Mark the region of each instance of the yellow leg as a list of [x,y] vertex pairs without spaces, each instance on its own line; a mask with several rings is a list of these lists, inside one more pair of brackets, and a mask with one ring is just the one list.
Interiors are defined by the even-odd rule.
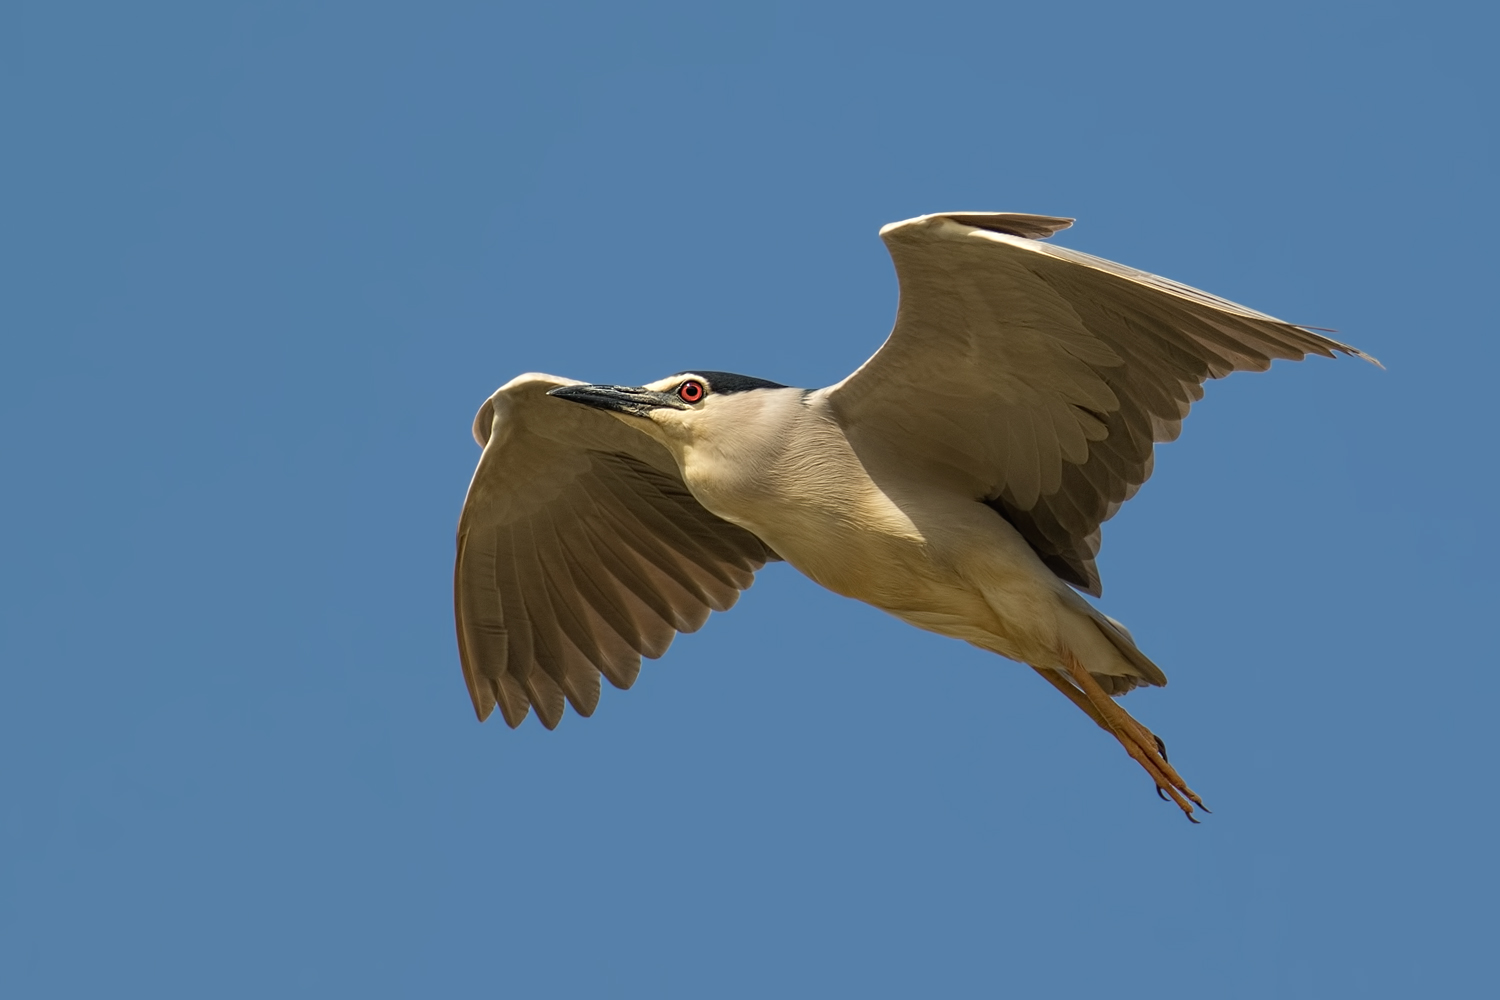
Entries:
[[1182,809],[1189,820],[1196,823],[1193,804],[1208,812],[1198,795],[1192,791],[1166,758],[1162,743],[1153,733],[1134,719],[1110,697],[1070,651],[1064,650],[1063,661],[1069,675],[1067,680],[1049,669],[1037,671],[1096,723],[1116,738],[1132,758],[1150,775],[1160,794],[1164,793]]

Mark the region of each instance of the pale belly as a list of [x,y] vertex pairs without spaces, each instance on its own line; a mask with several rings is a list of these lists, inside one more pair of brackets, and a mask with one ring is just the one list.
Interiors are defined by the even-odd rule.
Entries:
[[893,475],[876,482],[840,436],[829,436],[818,450],[818,464],[804,467],[789,459],[762,463],[720,460],[713,453],[691,453],[683,466],[684,479],[698,500],[714,514],[754,532],[795,568],[829,590],[873,605],[921,629],[960,639],[1010,658],[1044,666],[1057,662],[1060,619],[1068,614],[1066,588],[1008,523],[978,501]]
[[744,525],[764,539],[792,566],[827,589],[872,605],[916,627],[967,642],[1009,658],[1043,664],[1056,658],[1060,585],[1009,525],[988,509],[971,502],[971,509],[955,508],[924,530],[898,509],[862,521],[840,516],[765,519],[766,523]]

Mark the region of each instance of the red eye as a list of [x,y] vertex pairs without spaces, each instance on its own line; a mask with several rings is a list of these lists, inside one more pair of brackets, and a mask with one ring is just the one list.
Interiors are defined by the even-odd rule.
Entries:
[[690,380],[679,385],[677,393],[682,400],[688,403],[696,403],[702,400],[707,392],[702,382]]

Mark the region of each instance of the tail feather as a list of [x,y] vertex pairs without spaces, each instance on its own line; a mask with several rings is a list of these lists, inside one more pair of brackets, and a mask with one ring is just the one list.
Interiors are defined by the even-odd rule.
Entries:
[[1103,614],[1090,606],[1091,618],[1100,631],[1129,663],[1141,673],[1141,677],[1095,675],[1110,695],[1121,694],[1141,685],[1162,686],[1167,685],[1167,677],[1161,669],[1138,649],[1130,633],[1123,624]]

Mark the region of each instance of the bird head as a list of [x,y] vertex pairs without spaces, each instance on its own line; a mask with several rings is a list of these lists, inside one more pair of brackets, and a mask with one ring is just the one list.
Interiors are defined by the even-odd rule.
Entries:
[[649,435],[676,451],[715,426],[728,426],[758,410],[766,391],[788,389],[784,385],[767,380],[726,372],[698,370],[680,372],[642,386],[626,386],[602,384],[562,386],[549,390],[548,395],[608,412]]

